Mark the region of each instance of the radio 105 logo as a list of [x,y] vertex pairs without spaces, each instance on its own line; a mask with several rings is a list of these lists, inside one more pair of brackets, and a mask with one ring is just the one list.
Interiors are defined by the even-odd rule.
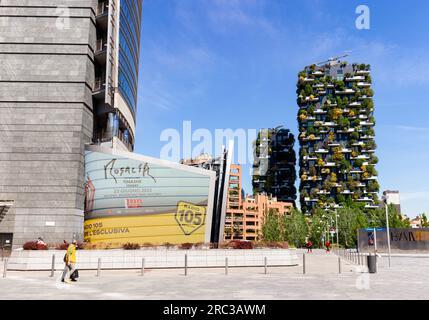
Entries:
[[206,212],[206,207],[202,206],[195,205],[191,203],[180,201],[177,206],[177,210],[175,215],[175,219],[185,235],[190,235],[193,233],[205,224]]

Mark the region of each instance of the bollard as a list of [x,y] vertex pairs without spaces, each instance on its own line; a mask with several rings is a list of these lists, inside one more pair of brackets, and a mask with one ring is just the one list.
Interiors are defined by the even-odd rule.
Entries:
[[226,257],[225,260],[225,275],[228,275],[228,257]]
[[141,276],[144,276],[145,262],[145,258],[142,258],[142,263],[141,272]]
[[264,272],[266,275],[268,270],[267,269],[267,257],[264,257]]
[[97,275],[95,276],[99,277],[100,276],[101,268],[101,258],[98,258],[98,262]]
[[4,261],[4,267],[3,274],[3,278],[6,278],[8,265],[8,258],[5,258]]
[[303,253],[303,274],[306,274],[306,265],[305,262],[306,264],[305,257],[305,253]]
[[50,277],[54,277],[55,267],[55,254],[52,255],[52,259],[51,272]]
[[342,272],[341,267],[341,257],[338,257],[338,266],[339,274],[343,273]]
[[188,258],[186,253],[185,255],[185,276],[187,276],[188,272]]

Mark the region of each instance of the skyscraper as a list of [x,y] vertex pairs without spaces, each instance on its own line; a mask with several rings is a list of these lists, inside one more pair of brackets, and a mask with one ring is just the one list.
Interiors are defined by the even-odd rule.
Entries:
[[97,43],[96,43],[94,64],[95,70],[95,84],[93,97],[94,103],[94,129],[93,142],[108,145],[130,151],[134,148],[137,104],[137,87],[139,70],[140,36],[142,1],[128,0],[99,0],[96,8]]
[[134,142],[141,12],[142,1],[120,0],[99,1],[95,0],[32,0],[18,3],[14,0],[2,0],[0,4],[0,81],[0,110],[0,212],[4,213],[0,219],[0,235],[12,240],[15,247],[41,236],[48,242],[57,242],[74,238],[81,239],[83,232],[84,183],[84,145],[94,142],[132,151]]
[[296,190],[295,186],[296,176],[295,166],[296,162],[296,157],[294,149],[295,138],[293,134],[287,129],[280,127],[275,128],[261,130],[255,143],[254,156],[255,158],[253,167],[254,169],[252,182],[253,186],[253,193],[264,193],[269,194],[278,199],[278,201],[295,203],[296,197]]
[[371,87],[370,65],[361,64],[351,64],[335,60],[329,60],[326,64],[308,66],[298,74],[297,92],[299,109],[298,113],[300,150],[300,197],[301,207],[304,212],[309,212],[314,208],[322,208],[339,206],[348,199],[358,202],[363,202],[367,208],[376,208],[378,203],[378,194],[379,188],[375,166],[378,160],[374,153],[376,148],[374,128],[375,122],[374,115],[373,91]]

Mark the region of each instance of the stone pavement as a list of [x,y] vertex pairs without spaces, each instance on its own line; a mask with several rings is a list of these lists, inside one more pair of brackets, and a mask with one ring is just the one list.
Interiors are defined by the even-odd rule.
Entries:
[[49,272],[7,272],[7,278],[0,278],[1,299],[152,299],[167,300],[186,299],[221,300],[254,299],[258,300],[271,299],[334,299],[429,299],[429,279],[427,275],[429,268],[429,256],[404,257],[398,256],[392,257],[392,268],[388,269],[386,256],[380,259],[377,274],[362,273],[361,268],[342,260],[342,273],[338,275],[338,257],[332,253],[328,254],[320,250],[314,250],[313,254],[306,255],[306,275],[302,274],[302,265],[295,267],[273,267],[268,269],[268,274],[264,275],[264,268],[230,268],[227,276],[224,269],[189,269],[186,277],[183,269],[149,270],[142,277],[139,270],[115,271],[101,270],[101,277],[96,277],[96,271],[82,271],[80,281],[70,285],[59,282],[61,273],[57,271],[54,278],[49,278]]

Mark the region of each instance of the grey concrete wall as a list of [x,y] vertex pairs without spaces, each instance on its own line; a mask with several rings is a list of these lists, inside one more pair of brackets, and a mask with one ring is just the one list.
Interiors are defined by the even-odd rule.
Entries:
[[[84,145],[91,141],[93,127],[92,104],[92,90],[94,79],[94,69],[93,54],[96,40],[95,11],[97,0],[1,0],[0,5],[0,200],[14,200],[14,205],[0,224],[0,233],[9,232],[14,234],[13,247],[20,247],[25,241],[37,239],[40,235],[49,243],[60,242],[64,239],[71,240],[73,236],[82,237],[83,229]],[[60,16],[69,13],[70,18],[66,21]]]

